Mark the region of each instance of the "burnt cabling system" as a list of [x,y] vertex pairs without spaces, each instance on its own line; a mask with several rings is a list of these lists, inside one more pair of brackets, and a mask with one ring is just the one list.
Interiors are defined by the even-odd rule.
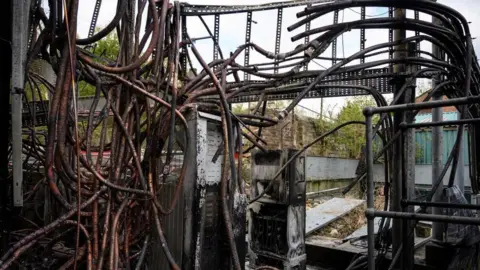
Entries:
[[[10,169],[1,168],[0,269],[159,269],[153,257],[163,256],[169,269],[241,269],[245,267],[244,229],[235,227],[245,216],[245,207],[240,207],[246,191],[239,173],[243,152],[266,151],[261,129],[279,124],[302,99],[337,96],[372,95],[378,107],[364,109],[366,121],[347,122],[324,134],[282,161],[282,165],[249,202],[250,206],[272,196],[285,170],[309,147],[348,125],[366,125],[366,170],[353,182],[368,181],[368,253],[355,259],[347,269],[376,269],[385,264],[386,253],[392,247],[390,268],[413,269],[413,229],[417,220],[434,221],[433,235],[439,240],[456,224],[479,225],[480,220],[470,215],[446,214],[449,209],[480,209],[468,204],[442,200],[444,193],[455,188],[454,181],[458,167],[463,131],[468,129],[472,192],[477,195],[480,146],[476,140],[480,133],[480,72],[467,20],[453,8],[431,1],[419,0],[294,1],[252,6],[198,6],[177,2],[146,0],[119,0],[113,20],[94,33],[102,1],[96,0],[88,38],[77,38],[79,0],[9,1],[1,16],[7,26],[1,28],[2,52],[12,52],[12,65],[2,71],[3,89],[11,89],[11,100],[3,92],[4,109],[11,107],[11,122],[4,122],[10,129],[8,139],[4,134],[0,143],[7,154],[3,156],[2,164],[13,163]],[[445,165],[440,164],[438,150],[434,156],[437,172],[430,193],[418,199],[412,191],[414,187],[413,129],[426,126],[438,128],[444,125],[458,125],[458,137]],[[222,14],[247,13],[245,42],[229,54],[222,52],[219,43]],[[268,51],[251,40],[252,14],[265,10],[278,10],[275,51]],[[213,42],[214,60],[208,64],[197,47],[195,33],[188,32],[187,21],[194,16],[214,16],[214,30],[204,24]],[[283,10],[295,6],[304,7],[288,30],[305,29],[291,39],[305,41],[291,51],[280,52]],[[444,122],[439,116],[431,123],[413,124],[413,118],[419,109],[456,106],[462,119]],[[382,156],[385,168],[385,205],[383,210],[373,209],[374,192],[373,162]],[[345,58],[337,58],[337,39],[350,30],[360,30],[360,51]],[[79,121],[77,90],[80,82],[95,88],[91,107],[84,119]],[[94,44],[111,33],[119,37],[119,53],[113,57],[93,54]],[[278,237],[273,248],[267,240],[255,246],[269,249],[270,254],[288,250],[290,259],[304,252],[304,247],[292,248]],[[435,86],[422,103],[413,103],[417,78],[432,78]],[[171,227],[175,219],[192,228],[182,228],[181,234],[205,239],[199,242],[172,243]],[[366,29],[387,29],[389,41],[366,47]],[[292,100],[276,118],[265,116],[268,100]],[[272,216],[287,216],[278,203],[263,205],[264,216],[257,216],[258,223]],[[256,110],[248,114],[232,114],[231,103],[257,102]],[[468,231],[469,241],[459,241],[464,248],[478,247],[478,229],[463,226],[457,230]],[[331,66],[322,70],[307,69],[310,62],[321,59],[329,47]],[[339,14],[343,9],[360,9],[360,20],[339,23]],[[199,151],[212,160],[222,160],[216,171],[203,172]],[[367,17],[365,11],[370,7],[388,8],[387,17]],[[333,12],[332,24],[311,29],[311,22]],[[250,64],[250,50],[258,52],[267,62],[259,64]],[[278,269],[266,256],[257,269]],[[373,152],[373,141],[378,136],[383,143],[380,150]],[[289,195],[285,201],[304,202],[305,197]],[[432,53],[420,49],[420,42],[431,43]],[[440,185],[450,167],[450,175],[446,190]],[[241,137],[252,143],[250,149],[242,149]],[[378,231],[374,231],[374,217],[382,217]],[[200,63],[202,70],[196,74],[192,59]],[[388,103],[382,94],[394,93],[393,101]],[[420,20],[419,13],[430,15],[433,21]],[[215,136],[215,142],[200,136],[201,132]],[[413,10],[415,18],[406,18],[406,10]],[[201,258],[191,255],[200,250],[205,253]],[[27,100],[26,87],[35,93]],[[381,54],[388,54],[384,59],[371,60]],[[39,61],[43,63],[40,69],[31,68]],[[185,221],[193,217],[206,220]],[[415,32],[406,38],[406,30]],[[302,187],[284,193],[301,191]],[[279,224],[278,231],[287,230]]]

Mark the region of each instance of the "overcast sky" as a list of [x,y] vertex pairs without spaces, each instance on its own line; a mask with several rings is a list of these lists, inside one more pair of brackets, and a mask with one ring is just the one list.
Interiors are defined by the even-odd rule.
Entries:
[[[220,46],[224,54],[234,51],[239,45],[244,44],[245,36],[246,13],[242,14],[222,15],[220,21]],[[274,51],[277,10],[253,12],[252,36],[250,40],[268,50]],[[480,10],[478,6],[479,0],[439,0],[438,2],[450,6],[464,15],[467,20],[471,22],[470,29],[473,38],[480,36]],[[294,15],[304,7],[284,9],[281,40],[281,51],[289,51],[304,41],[291,42],[290,38],[303,31],[303,27],[289,33],[286,28],[298,20]],[[338,41],[337,57],[347,57],[359,50],[359,30],[354,30],[343,35]],[[87,36],[95,0],[80,0],[78,35],[82,37]],[[249,5],[273,2],[280,2],[273,0],[268,1],[262,0],[191,0],[186,2],[191,4],[214,5]],[[101,27],[107,24],[115,15],[117,1],[113,0],[103,1],[97,25]],[[190,17],[187,24],[188,33],[192,38],[208,36],[207,32],[197,17]],[[388,41],[388,30],[366,30],[366,47],[382,42]],[[213,44],[211,40],[201,40],[195,44],[207,61],[211,61],[213,57]],[[337,112],[343,105],[345,98],[329,98],[324,100],[324,111],[332,111]],[[339,22],[353,21],[360,19],[359,8],[354,9],[348,9],[340,13]],[[333,16],[329,14],[311,22],[311,29],[329,24],[333,21]],[[366,12],[367,16],[384,17],[388,16],[386,8],[368,8]],[[316,99],[303,100],[301,104],[315,111],[320,112],[320,101]],[[265,62],[264,58],[254,51],[251,51],[250,64]],[[323,69],[322,65],[326,67],[331,65],[331,61],[317,61],[317,64],[311,63],[308,69]],[[205,18],[206,22],[213,31],[213,15]],[[422,50],[431,51],[431,45],[425,41],[421,46]],[[474,39],[474,45],[478,55],[480,51],[480,40]],[[421,13],[420,18],[424,20],[431,20],[430,16]],[[323,56],[331,56],[331,49],[327,49]],[[237,61],[243,64],[243,54],[241,54]],[[413,18],[413,11],[409,11],[406,16]],[[378,59],[385,58],[387,55],[378,55]],[[415,34],[407,32],[407,37]],[[200,64],[194,64],[200,70]],[[355,64],[359,62],[351,62]]]

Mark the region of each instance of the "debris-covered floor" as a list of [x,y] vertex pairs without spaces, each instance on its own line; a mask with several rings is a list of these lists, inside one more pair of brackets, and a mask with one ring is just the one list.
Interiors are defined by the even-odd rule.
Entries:
[[[333,258],[326,259],[327,254],[336,254],[340,256],[343,254],[349,254],[349,256],[356,256],[356,254],[362,254],[367,252],[367,240],[366,242],[367,228],[365,214],[365,201],[356,199],[346,198],[342,198],[322,197],[308,202],[306,216],[306,235],[307,255],[310,261],[314,264],[321,258],[323,268],[317,269],[343,269],[336,265],[337,259]],[[418,265],[424,265],[425,259],[425,245],[429,240],[429,235],[422,235],[416,232],[415,241],[415,260]],[[375,208],[379,208],[383,207],[384,199],[381,195],[376,198]],[[377,232],[380,219],[378,217],[375,221],[375,232]],[[390,249],[386,256],[387,258],[391,258]],[[427,227],[431,226],[427,223],[422,225]]]

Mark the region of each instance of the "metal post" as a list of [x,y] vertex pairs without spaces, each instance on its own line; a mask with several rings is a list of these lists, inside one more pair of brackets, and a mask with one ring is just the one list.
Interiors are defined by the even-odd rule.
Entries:
[[[366,119],[366,152],[367,174],[367,210],[374,210],[374,193],[373,170],[373,142],[372,119],[372,114],[366,108],[364,112]],[[368,255],[368,270],[375,270],[375,246],[374,217],[368,217],[367,215],[368,221],[367,219]]]
[[[459,188],[463,195],[465,193],[464,186],[464,181],[465,177],[464,172],[464,144],[463,137],[466,133],[466,129],[467,128],[463,127],[464,130],[462,138],[460,138],[459,153],[457,168],[456,173],[456,179],[455,181]],[[457,114],[457,119],[460,120],[462,119],[461,113],[459,111]]]
[[[402,163],[404,167],[402,177],[403,183],[402,198],[407,200],[415,198],[415,129],[408,129],[404,131],[404,146],[403,161]],[[414,269],[414,234],[410,233],[415,225],[411,220],[403,220],[403,232],[402,265],[403,269]],[[410,86],[406,90],[404,99],[405,103],[414,103],[415,99],[415,86]],[[402,117],[408,125],[414,121],[412,111],[406,111]],[[416,53],[416,44],[412,42],[408,44],[408,57],[414,57]],[[414,206],[405,206],[401,208],[403,212],[414,212]],[[408,65],[407,69],[412,73],[414,73],[417,67],[416,65]]]
[[5,0],[0,2],[0,49],[3,53],[0,65],[0,101],[2,105],[0,108],[2,115],[2,126],[5,130],[0,133],[0,152],[1,156],[0,161],[0,254],[3,254],[8,248],[8,240],[11,227],[10,196],[11,182],[9,178],[9,159],[8,154],[10,131],[10,118],[8,118],[10,106],[10,94],[8,90],[10,87],[11,65],[11,32],[12,4],[13,0]]
[[[402,186],[402,165],[401,163],[403,151],[403,140],[399,140],[394,144],[393,151],[393,156],[399,159],[394,161],[393,162],[393,173],[391,191],[391,200],[390,202],[392,211],[401,212]],[[393,232],[392,235],[392,251],[394,255],[402,244],[402,235],[403,230],[402,225],[403,225],[401,220],[393,220],[392,227]],[[394,54],[394,58],[401,58],[406,57],[406,43],[395,47],[396,50]],[[394,130],[396,131],[400,130],[400,123],[404,121],[403,117],[404,113],[402,112],[396,112],[394,115]],[[394,29],[394,41],[402,40],[406,38],[406,29]],[[402,78],[395,78],[394,100],[395,99],[399,91],[404,84],[405,80]],[[395,19],[406,19],[406,10],[398,8],[394,12]],[[404,64],[397,64],[393,66],[396,74],[405,72],[406,68]],[[400,103],[404,103],[402,98]]]
[[11,112],[12,132],[12,152],[13,174],[13,200],[14,206],[19,207],[23,206],[23,196],[22,187],[23,181],[22,146],[22,95],[24,88],[24,79],[25,63],[27,44],[28,22],[29,14],[30,0],[24,0],[22,1],[13,1],[12,12],[13,12],[12,23],[12,36],[12,73]]
[[[443,168],[442,163],[443,156],[442,149],[443,149],[442,144],[443,126],[436,126],[432,128],[432,187],[440,175]],[[439,241],[443,241],[443,223],[433,222],[432,225],[432,239]],[[432,122],[439,122],[443,120],[443,107],[432,108]],[[436,191],[432,199],[433,202],[440,202],[442,197],[443,183]],[[432,44],[432,52],[437,58],[441,56],[440,48]],[[442,208],[436,207],[432,207],[432,213],[436,215],[442,214]],[[432,89],[436,86],[440,80],[440,76],[438,75],[433,78],[432,85]],[[441,100],[442,97],[441,94],[437,94],[432,97],[433,100]],[[440,24],[441,22],[436,18],[432,16],[432,22],[435,24]]]

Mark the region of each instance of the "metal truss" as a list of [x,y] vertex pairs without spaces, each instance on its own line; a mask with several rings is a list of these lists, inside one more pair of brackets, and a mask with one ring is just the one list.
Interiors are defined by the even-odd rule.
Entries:
[[[209,16],[214,15],[214,43],[220,39],[219,34],[220,21],[222,15],[241,13],[246,13],[245,43],[256,42],[251,39],[252,25],[252,19],[257,11],[273,10],[277,10],[274,46],[274,55],[281,53],[281,42],[282,28],[284,17],[284,10],[288,8],[302,6],[308,7],[330,3],[335,1],[314,0],[312,1],[304,1],[284,2],[268,4],[247,6],[215,6],[182,4],[182,14],[185,18],[184,25],[184,37],[187,32],[185,25],[187,23],[190,16]],[[393,89],[391,84],[387,81],[394,77],[391,63],[389,69],[382,68],[378,69],[366,69],[359,72],[352,72],[339,75],[329,80],[335,85],[346,85],[345,88],[322,88],[322,90],[312,90],[303,98],[311,98],[334,97],[364,95],[369,94],[365,91],[360,89],[351,88],[350,86],[365,86],[372,87],[383,94],[392,93]],[[299,87],[289,87],[290,84],[298,83],[298,79],[294,78],[280,84],[279,87],[283,93],[276,93],[277,91],[265,95],[265,100],[271,100],[294,99],[299,91]],[[260,95],[253,95],[241,94],[243,95],[231,99],[230,103],[260,101]],[[340,60],[337,56],[337,37],[331,42],[331,57],[332,65],[334,65]],[[251,49],[248,45],[244,51],[244,59],[243,63],[245,67],[252,66],[250,62]],[[365,32],[365,28],[361,28],[359,40],[360,50],[364,50],[366,41]],[[333,25],[338,24],[339,14],[339,10],[335,10],[333,18]],[[360,13],[360,20],[365,20],[366,16],[366,8],[363,6]],[[278,74],[279,70],[279,65],[276,61],[273,65],[273,74]],[[218,60],[218,48],[214,45],[213,50],[214,60]],[[255,81],[251,81],[249,73],[244,72],[243,80],[259,83]],[[393,42],[393,30],[389,28],[388,40]],[[305,32],[310,31],[311,23],[309,20],[305,25]],[[309,44],[311,36],[307,35],[304,38],[304,44]],[[393,46],[391,46],[389,52],[389,58],[393,59]],[[388,16],[393,17],[394,8],[389,8]],[[306,83],[311,82],[312,78],[301,79]],[[365,63],[365,56],[360,57],[360,63]],[[303,66],[304,71],[308,71],[308,63]],[[346,83],[336,81],[336,79],[344,80]],[[418,17],[418,12],[415,12],[416,18]],[[404,74],[401,76],[406,76],[409,74]],[[420,43],[418,41],[417,49]],[[374,74],[378,76],[372,77]],[[379,76],[382,74],[386,76]]]

